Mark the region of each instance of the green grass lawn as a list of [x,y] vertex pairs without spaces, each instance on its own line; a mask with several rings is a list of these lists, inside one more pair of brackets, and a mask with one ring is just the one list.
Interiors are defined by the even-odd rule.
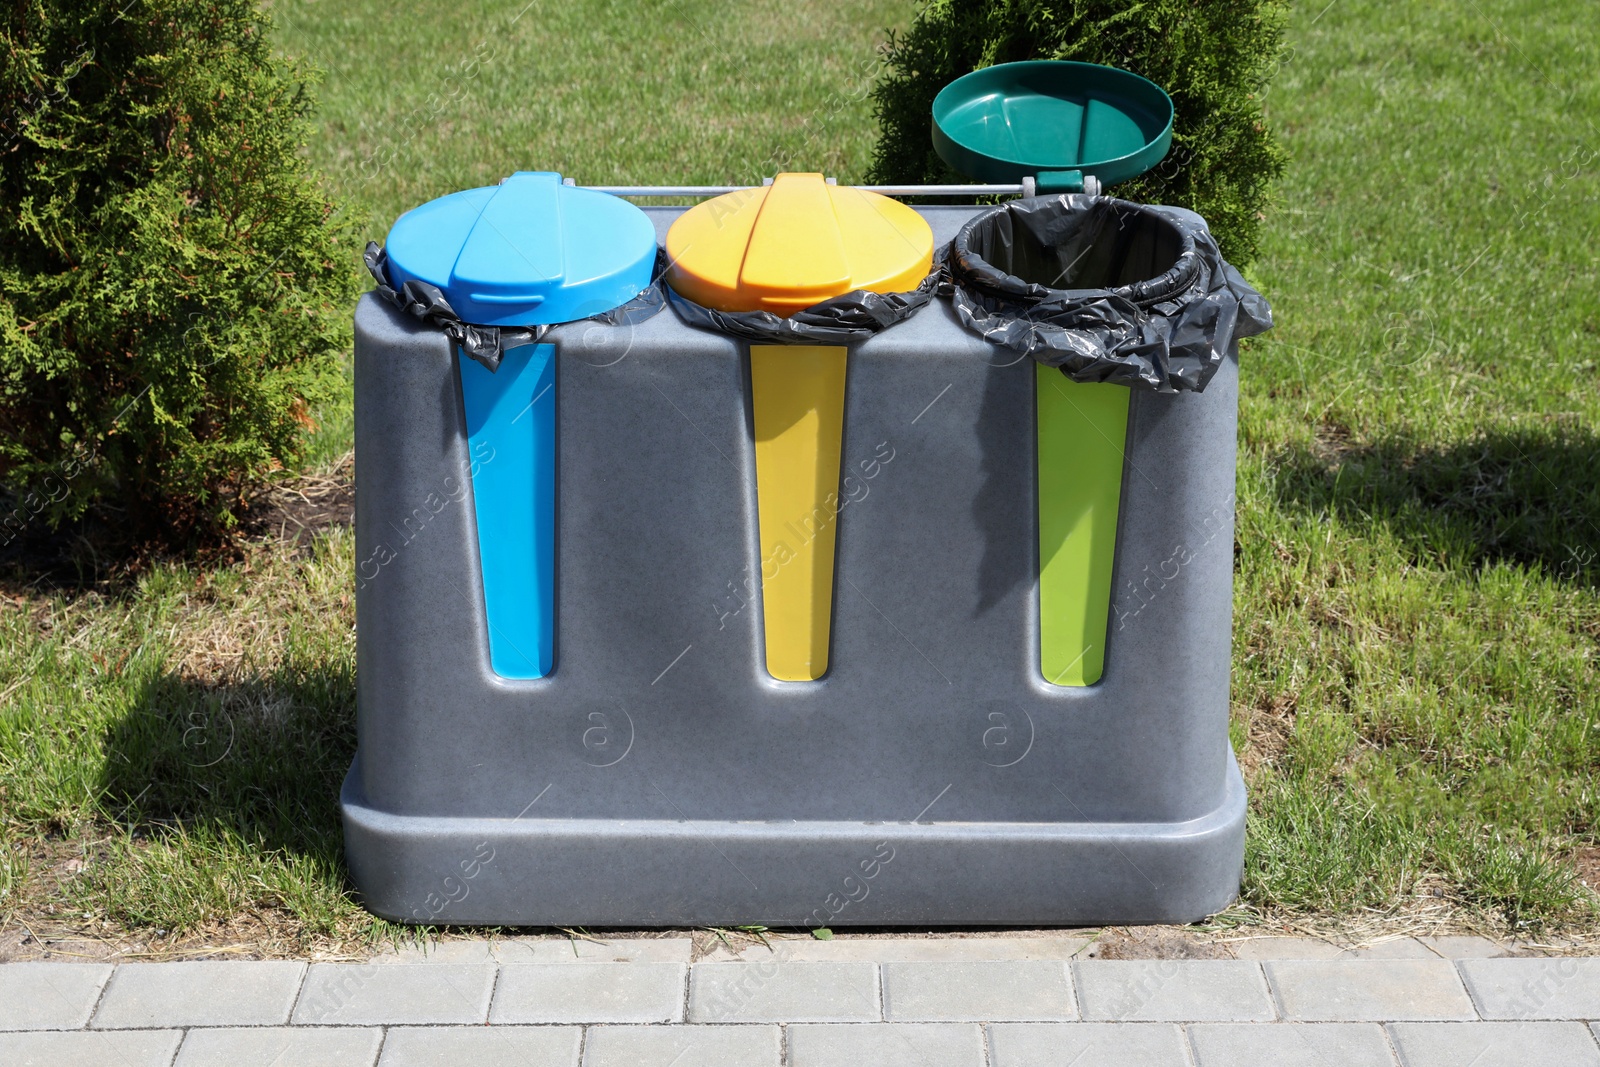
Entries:
[[1342,0],[1300,12],[1269,107],[1294,156],[1255,276],[1273,300],[1280,327],[1247,353],[1243,371],[1234,736],[1255,788],[1245,900],[1257,908],[1300,910],[1386,909],[1424,894],[1515,923],[1585,915],[1577,863],[1593,883],[1600,799],[1600,393],[1600,181],[1592,116],[1600,105],[1600,60],[1581,5],[1502,2],[1484,6]]
[[[1583,5],[1318,2],[1296,14],[1269,110],[1294,156],[1253,277],[1275,305],[1279,327],[1243,354],[1233,734],[1253,795],[1244,897],[1224,921],[1298,924],[1451,922],[1493,930],[1600,932],[1589,882],[1600,876],[1600,269],[1600,143],[1588,118],[1600,107],[1600,55]],[[68,934],[246,941],[271,952],[335,949],[387,931],[355,905],[342,874],[335,792],[353,751],[352,537],[337,530],[299,553],[258,546],[233,566],[154,568],[136,584],[41,592],[13,574],[0,610],[0,935],[22,923]],[[322,66],[322,132],[309,149],[374,238],[407,206],[528,167],[552,168],[590,183],[752,181],[783,166],[859,179],[870,157],[874,44],[910,14],[905,3],[717,4],[694,2],[388,6],[275,0],[283,49]],[[326,467],[349,448],[349,413],[325,410],[314,463]]]

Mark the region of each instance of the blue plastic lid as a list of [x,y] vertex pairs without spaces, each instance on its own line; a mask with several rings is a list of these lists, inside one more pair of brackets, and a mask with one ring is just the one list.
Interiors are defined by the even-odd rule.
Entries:
[[517,172],[497,186],[466,190],[435,199],[400,216],[387,236],[386,249],[390,283],[397,288],[414,279],[439,287],[459,317],[470,324],[493,326],[556,324],[603,313],[632,299],[650,285],[656,256],[656,231],[644,212],[632,203],[604,193],[564,185],[554,172]]

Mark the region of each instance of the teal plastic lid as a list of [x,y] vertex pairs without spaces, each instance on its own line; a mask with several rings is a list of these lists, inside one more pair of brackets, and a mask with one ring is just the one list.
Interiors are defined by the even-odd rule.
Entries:
[[572,321],[603,313],[631,300],[650,285],[656,257],[656,231],[644,212],[633,204],[609,194],[563,185],[559,174],[549,172],[518,172],[496,186],[456,192],[426,203],[401,216],[388,233],[386,250],[390,283],[397,288],[414,279],[442,289],[453,310],[467,323],[492,326],[544,325]]
[[1081,62],[1041,60],[1000,64],[969,73],[946,86],[933,101],[934,145],[939,156],[957,171],[979,181],[1013,183],[1052,172],[1075,171],[1109,185],[1140,175],[1158,163],[1170,149],[1174,111],[1172,101],[1160,87],[1143,77],[1114,68]]

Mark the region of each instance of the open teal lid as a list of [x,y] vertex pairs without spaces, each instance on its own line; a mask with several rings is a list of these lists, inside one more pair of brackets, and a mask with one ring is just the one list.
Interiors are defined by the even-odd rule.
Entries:
[[389,232],[385,246],[390,283],[398,289],[414,279],[442,289],[453,310],[464,322],[489,326],[523,326],[561,323],[603,313],[628,301],[650,286],[656,255],[655,229],[642,209],[611,194],[564,185],[559,175],[551,172],[518,172],[497,185],[448,194],[401,215]]
[[1174,111],[1171,99],[1153,82],[1132,73],[1100,65],[1069,61],[1040,60],[1001,64],[974,71],[945,86],[933,102],[933,142],[938,155],[957,171],[981,182],[1014,183],[1030,176],[1038,178],[1041,191],[1059,185],[1064,171],[1097,178],[1105,186],[1143,174],[1161,160],[1170,148]]

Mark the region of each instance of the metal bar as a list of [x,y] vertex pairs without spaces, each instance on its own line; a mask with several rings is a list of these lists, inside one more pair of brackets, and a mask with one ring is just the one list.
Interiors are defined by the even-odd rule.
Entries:
[[898,185],[860,186],[856,188],[889,196],[913,196],[917,195],[946,196],[1020,195],[1026,191],[1022,184],[969,184],[965,185]]
[[[957,196],[1024,195],[1027,191],[1022,184],[972,184],[968,185],[893,185],[856,187],[864,190],[890,196]],[[712,197],[761,186],[581,186],[584,188],[619,196],[646,197]]]
[[652,197],[713,197],[753,187],[747,186],[580,186],[583,188],[619,196]]

